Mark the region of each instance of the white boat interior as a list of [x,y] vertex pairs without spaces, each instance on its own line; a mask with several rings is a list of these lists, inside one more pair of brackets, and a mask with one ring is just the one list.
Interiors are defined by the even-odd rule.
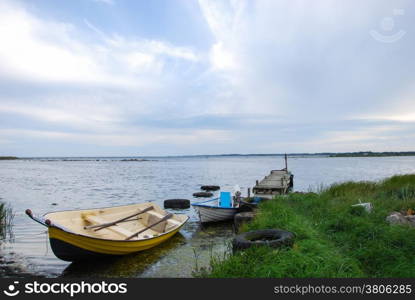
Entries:
[[[167,220],[162,220],[169,214],[154,203],[142,203],[140,204],[87,210],[69,211],[54,212],[45,215],[44,218],[49,220],[56,226],[66,231],[91,237],[104,239],[117,240],[124,240],[136,233],[154,224],[155,225],[139,234],[130,240],[137,240],[155,237],[173,230],[180,226],[189,218],[185,215],[172,214]],[[127,219],[101,229],[102,225],[109,224],[115,221],[125,219]]]

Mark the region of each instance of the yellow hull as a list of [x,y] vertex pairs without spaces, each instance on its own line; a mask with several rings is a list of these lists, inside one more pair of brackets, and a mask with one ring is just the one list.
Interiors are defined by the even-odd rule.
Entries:
[[49,239],[56,239],[80,248],[93,252],[111,255],[124,255],[149,249],[167,240],[180,230],[179,228],[164,235],[145,240],[133,241],[125,241],[105,240],[78,235],[66,232],[60,229],[52,227],[49,227]]
[[[164,235],[145,240],[135,241],[126,241],[104,240],[69,233],[57,228],[49,227],[49,237],[54,254],[59,258],[68,261],[72,261],[86,259],[92,256],[109,255],[125,255],[149,249],[158,245],[166,241],[179,231],[181,227]],[[61,241],[60,246],[56,247],[57,241]]]
[[[45,215],[43,220],[35,219],[31,212],[27,214],[38,222],[48,227],[48,231],[51,247],[55,255],[59,258],[67,261],[71,261],[87,259],[93,256],[112,255],[124,255],[149,249],[158,245],[166,241],[179,231],[189,218],[185,215],[171,214],[170,218],[165,220],[163,219],[168,213],[153,203],[143,203],[123,206],[88,210],[54,212]],[[127,221],[96,230],[101,224],[127,218]],[[133,213],[134,218],[129,217]],[[140,233],[136,235],[133,233]]]

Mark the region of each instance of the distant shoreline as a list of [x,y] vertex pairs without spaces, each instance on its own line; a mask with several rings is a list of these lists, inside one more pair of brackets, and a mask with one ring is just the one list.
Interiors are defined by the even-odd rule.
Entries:
[[382,157],[401,156],[415,156],[415,152],[373,152],[369,151],[367,152],[357,152],[343,153],[339,153],[331,154],[330,157]]
[[[267,157],[283,157],[286,153],[277,153],[273,154],[269,153],[270,154],[222,154],[178,155],[154,156],[60,156],[30,157],[0,156],[0,160],[17,160],[21,159],[28,160],[32,159],[59,160],[75,161],[80,160],[80,161],[100,159],[112,159],[126,161],[147,161],[156,158],[181,158],[226,157],[250,157],[254,156]],[[287,156],[292,158],[295,157],[381,157],[404,156],[415,156],[415,151],[397,152],[383,152],[361,151],[359,152],[333,152],[311,153],[287,153]]]

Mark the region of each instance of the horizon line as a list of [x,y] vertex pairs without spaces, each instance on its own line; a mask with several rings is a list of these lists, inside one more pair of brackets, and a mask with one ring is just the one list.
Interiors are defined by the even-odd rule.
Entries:
[[363,154],[367,153],[376,154],[414,154],[415,156],[415,151],[356,151],[350,152],[351,151],[347,152],[304,152],[282,153],[234,153],[212,154],[194,154],[172,155],[106,155],[98,155],[94,156],[88,155],[82,156],[67,156],[63,155],[55,156],[22,156],[4,155],[0,155],[0,157],[13,157],[25,159],[34,158],[149,158],[172,157],[208,157],[231,156],[285,156],[283,155],[292,156],[309,156],[326,155],[353,154]]

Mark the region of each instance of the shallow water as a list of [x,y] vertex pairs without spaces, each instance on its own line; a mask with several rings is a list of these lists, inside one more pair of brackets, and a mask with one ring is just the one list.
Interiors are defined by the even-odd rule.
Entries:
[[[199,190],[200,185],[211,184],[220,185],[223,190],[231,190],[235,184],[239,184],[244,193],[272,169],[279,169],[283,167],[283,158],[268,156],[226,156],[222,157],[198,157],[160,158],[150,161],[121,161],[121,159],[92,159],[65,161],[61,159],[42,159],[7,161],[0,161],[0,200],[9,203],[16,215],[14,220],[13,237],[0,243],[1,256],[22,270],[50,277],[64,276],[157,277],[190,277],[194,268],[206,266],[212,255],[222,255],[227,249],[227,243],[232,235],[232,226],[228,224],[200,227],[196,214],[191,208],[174,212],[189,214],[190,219],[180,233],[170,240],[152,250],[112,260],[88,265],[72,264],[57,259],[50,249],[45,228],[31,221],[24,213],[25,208],[30,208],[37,214],[41,215],[49,211],[113,206],[148,201],[154,201],[162,206],[164,199],[175,198],[186,198],[195,201],[203,201],[192,198],[192,194]],[[323,185],[349,180],[376,180],[397,174],[415,173],[415,157],[351,158],[297,157],[289,159],[289,168],[294,174],[294,189],[298,191],[316,190]]]

